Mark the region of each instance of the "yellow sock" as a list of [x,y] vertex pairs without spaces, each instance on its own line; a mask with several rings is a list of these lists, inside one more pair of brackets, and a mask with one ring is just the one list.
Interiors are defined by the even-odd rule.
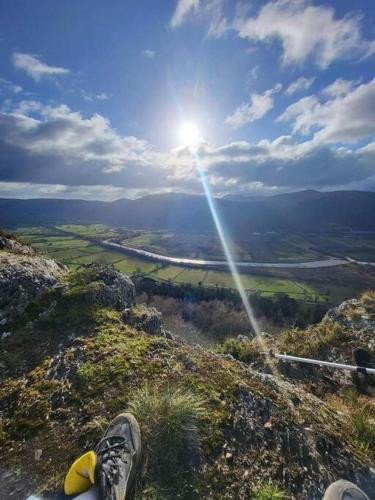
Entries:
[[71,466],[64,480],[64,490],[65,494],[69,495],[81,493],[92,487],[90,486],[95,483],[94,473],[96,464],[96,456],[93,451],[89,451],[78,458]]

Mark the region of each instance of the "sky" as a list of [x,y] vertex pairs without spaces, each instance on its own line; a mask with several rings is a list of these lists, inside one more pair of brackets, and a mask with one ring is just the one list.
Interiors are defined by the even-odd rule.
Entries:
[[202,188],[197,171],[197,157],[215,195],[269,195],[310,189],[325,190],[375,190],[375,2],[367,0],[157,0],[0,0],[0,197],[25,198],[74,198],[106,200],[168,192],[201,193]]

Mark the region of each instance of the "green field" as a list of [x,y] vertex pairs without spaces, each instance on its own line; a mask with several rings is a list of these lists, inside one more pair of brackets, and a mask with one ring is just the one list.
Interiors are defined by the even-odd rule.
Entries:
[[[164,266],[136,256],[127,255],[121,252],[107,248],[101,245],[101,241],[109,237],[117,236],[131,245],[140,246],[162,241],[169,233],[160,231],[151,233],[122,229],[117,232],[102,224],[91,225],[64,225],[56,227],[22,227],[17,230],[18,235],[29,242],[37,249],[73,268],[93,262],[112,265],[117,269],[130,275],[142,273],[157,280],[168,281],[178,284],[185,283],[207,287],[219,287],[236,288],[230,272],[199,269],[170,265]],[[262,275],[255,273],[251,274],[241,273],[240,278],[246,290],[264,295],[271,295],[281,292],[298,299],[315,300],[321,301],[328,300],[336,300],[345,296],[350,292],[354,297],[361,289],[361,282],[362,276],[353,272],[341,271],[340,275],[347,273],[350,278],[349,282],[344,280],[331,279],[323,270],[318,270],[312,275],[304,279],[299,273],[288,272],[281,276],[275,272]],[[324,279],[316,280],[315,278],[324,274]],[[128,234],[129,238],[124,240],[124,234]]]

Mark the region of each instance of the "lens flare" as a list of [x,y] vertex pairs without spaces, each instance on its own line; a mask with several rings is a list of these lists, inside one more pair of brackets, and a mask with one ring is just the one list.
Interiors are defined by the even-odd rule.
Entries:
[[[242,301],[251,326],[255,334],[255,337],[264,351],[266,351],[266,346],[260,334],[260,329],[252,308],[235,261],[232,255],[228,241],[229,240],[225,233],[224,228],[219,216],[215,201],[210,188],[206,172],[196,152],[192,152],[196,166],[212,216],[225,256],[230,271],[234,282]],[[272,359],[267,355],[267,362],[273,374],[276,374],[275,366]]]

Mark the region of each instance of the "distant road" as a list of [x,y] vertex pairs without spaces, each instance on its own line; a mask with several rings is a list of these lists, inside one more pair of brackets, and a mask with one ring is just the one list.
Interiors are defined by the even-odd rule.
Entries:
[[361,265],[367,266],[367,265],[371,266],[375,266],[375,262],[358,261],[351,258],[347,256],[346,258],[349,262],[354,263]]
[[[136,255],[151,260],[163,263],[178,265],[183,265],[191,267],[209,268],[222,267],[228,267],[227,261],[216,261],[200,259],[191,259],[161,255],[144,250],[123,245],[106,240],[101,243],[105,246],[124,251],[126,253]],[[339,259],[334,257],[315,261],[311,261],[295,263],[279,263],[235,262],[236,266],[241,269],[262,268],[276,268],[299,269],[311,269],[331,267],[344,265],[349,263],[347,259]]]

